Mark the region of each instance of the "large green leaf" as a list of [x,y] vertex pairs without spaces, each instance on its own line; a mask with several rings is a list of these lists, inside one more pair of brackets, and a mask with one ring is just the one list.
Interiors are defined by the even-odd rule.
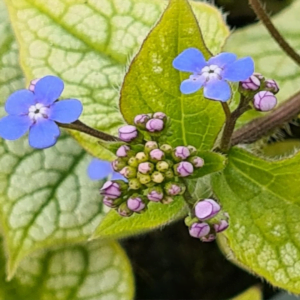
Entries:
[[[81,120],[93,127],[115,134],[117,128],[123,121],[117,107],[118,92],[116,87],[121,85],[126,64],[129,58],[140,46],[150,29],[157,20],[168,1],[156,0],[91,0],[87,1],[67,0],[46,1],[42,0],[7,0],[11,18],[20,46],[22,67],[28,80],[48,74],[54,74],[61,77],[66,82],[66,88],[63,94],[64,97],[76,97],[84,103],[84,110]],[[214,51],[218,51],[228,35],[228,30],[223,21],[221,14],[211,6],[201,3],[194,3],[195,10],[200,22],[203,26],[203,31],[209,47]],[[96,143],[95,139],[82,134],[74,133],[74,135],[84,147],[95,155],[104,159],[110,159],[111,155]]]
[[[249,55],[254,59],[255,63],[256,71],[260,72],[268,78],[273,78],[279,83],[281,90],[277,96],[280,103],[285,100],[290,96],[294,94],[299,90],[300,72],[299,66],[283,52],[276,42],[271,38],[265,27],[261,24],[256,24],[236,31],[231,35],[226,44],[225,50],[233,52],[241,56],[245,56]],[[296,50],[300,51],[299,19],[300,1],[295,1],[282,12],[273,18],[272,20],[281,33]],[[244,115],[239,121],[239,126],[252,119],[263,114],[252,110]]]
[[143,214],[135,214],[128,218],[122,217],[113,210],[112,210],[106,215],[93,235],[92,238],[99,238],[103,239],[110,238],[116,239],[117,238],[121,238],[145,232],[162,226],[178,219],[186,215],[187,213],[187,208],[183,198],[177,197],[176,201],[166,205],[159,203],[149,203],[149,207],[148,211]]
[[[14,142],[5,141],[0,138],[0,219],[7,246],[9,261],[8,270],[11,277],[19,261],[28,254],[37,249],[52,245],[74,241],[86,240],[97,226],[104,215],[97,190],[99,183],[94,183],[89,180],[86,174],[86,169],[90,159],[71,137],[62,136],[55,147],[42,151],[33,149],[28,146],[27,137]],[[0,0],[0,32],[1,36],[0,43],[0,97],[1,117],[4,113],[2,105],[10,93],[16,89],[23,88],[23,76],[18,64],[18,53],[5,11],[4,3]]]
[[125,254],[119,245],[113,242],[109,243],[101,243],[96,241],[82,245],[81,244],[39,252],[23,260],[18,269],[15,278],[9,282],[5,282],[5,257],[2,250],[2,244],[1,242],[0,264],[0,300],[19,300],[23,299],[38,300],[99,300],[118,299],[129,300],[133,299],[134,288],[131,268],[128,260]]
[[227,250],[234,261],[266,279],[274,285],[294,293],[300,293],[300,189],[299,183],[300,179],[300,153],[292,157],[278,161],[266,161],[236,147],[229,154],[228,165],[221,175],[213,175],[213,190],[230,216],[230,227],[225,233],[227,240]]
[[[163,111],[171,118],[172,124],[173,136],[168,139],[174,146],[191,144],[202,150],[210,150],[213,146],[216,138],[224,122],[224,114],[219,102],[210,101],[204,98],[202,91],[189,95],[184,95],[180,92],[179,87],[182,80],[187,78],[187,74],[178,71],[173,68],[172,62],[177,55],[187,48],[194,47],[200,49],[205,57],[209,58],[211,55],[205,44],[199,27],[188,1],[184,0],[171,0],[168,7],[160,20],[145,40],[140,51],[134,59],[125,77],[121,92],[120,107],[125,118],[128,123],[132,123],[135,115],[145,112]],[[209,27],[204,26],[203,31],[209,30]],[[223,40],[217,42],[222,45]],[[205,5],[203,9],[205,12]]]

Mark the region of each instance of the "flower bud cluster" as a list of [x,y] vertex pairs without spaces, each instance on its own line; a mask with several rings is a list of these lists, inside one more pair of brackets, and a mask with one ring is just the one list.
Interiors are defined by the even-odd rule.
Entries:
[[279,91],[279,87],[276,81],[272,79],[265,79],[260,73],[255,73],[247,79],[240,82],[240,92],[248,96],[253,96],[253,105],[256,110],[265,112],[271,110],[275,107],[277,103],[277,99],[275,96]]
[[[140,213],[145,211],[149,202],[160,202],[164,204],[171,203],[178,196],[184,194],[186,187],[179,178],[191,176],[196,169],[203,167],[204,161],[201,157],[197,156],[197,151],[195,147],[191,146],[178,146],[174,148],[170,145],[166,143],[162,143],[152,140],[147,141],[143,140],[138,143],[135,140],[134,143],[121,145],[116,151],[117,159],[112,162],[112,166],[114,170],[124,176],[129,182],[117,180],[107,181],[103,186],[100,192],[104,196],[103,203],[108,206],[116,209],[121,216],[129,216],[135,213]],[[130,136],[135,138],[139,136],[139,129],[143,128],[151,133],[156,132],[163,129],[168,120],[165,114],[159,112],[152,115],[145,114],[136,116],[134,120],[137,127],[133,126],[125,126],[119,129],[119,133],[123,140],[131,140]],[[133,134],[136,130],[137,134]]]
[[191,236],[199,239],[204,242],[210,242],[216,239],[216,233],[220,233],[228,228],[229,224],[228,222],[229,218],[227,213],[222,211],[220,206],[215,200],[211,199],[205,199],[197,202],[192,213],[195,217],[188,216],[185,220],[186,225],[189,227],[189,232]]

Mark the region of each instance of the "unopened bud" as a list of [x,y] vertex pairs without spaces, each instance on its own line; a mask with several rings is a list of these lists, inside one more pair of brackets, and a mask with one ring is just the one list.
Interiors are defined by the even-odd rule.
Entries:
[[154,165],[152,163],[146,162],[142,162],[144,163],[140,163],[138,167],[138,171],[143,174],[148,174],[152,173],[154,169]]
[[146,174],[138,173],[138,178],[140,182],[140,183],[145,185],[151,182],[151,176]]
[[169,168],[169,164],[165,161],[159,161],[158,163],[157,161],[156,168],[159,172],[166,172]]
[[190,153],[190,155],[194,154],[198,151],[197,150],[194,146],[188,145],[187,148],[189,149]]
[[203,242],[211,242],[215,240],[216,238],[215,234],[210,234],[208,235],[200,238],[200,240]]
[[161,187],[152,187],[151,189],[150,187],[147,193],[147,198],[151,201],[158,202],[162,200],[164,196],[163,192]]
[[146,127],[146,123],[151,119],[149,115],[145,114],[139,114],[141,115],[137,115],[134,119],[134,122],[136,126],[141,127],[139,128],[144,129]]
[[155,149],[153,150],[149,153],[150,159],[152,162],[156,162],[160,161],[164,159],[165,155],[163,151],[159,149]]
[[137,173],[136,169],[132,167],[128,166],[127,166],[123,168],[119,173],[125,177],[129,179],[134,178],[136,177]]
[[190,152],[188,148],[184,146],[179,146],[175,148],[173,154],[174,154],[174,158],[178,161],[184,160],[188,158],[190,156]]
[[261,84],[261,82],[259,78],[257,76],[253,75],[247,79],[243,81],[240,82],[242,88],[246,90],[250,90],[254,91],[259,89]]
[[174,172],[170,169],[168,169],[164,174],[166,180],[170,180],[174,178],[175,177]]
[[254,96],[254,99],[253,103],[256,110],[262,111],[264,112],[272,110],[276,105],[277,104],[277,100],[273,93],[272,93],[268,91],[261,91]]
[[150,151],[158,148],[158,146],[157,142],[153,141],[148,141],[147,143],[146,141],[145,148],[145,152],[149,153]]
[[183,194],[186,188],[185,186],[179,183],[175,183],[169,182],[164,187],[164,189],[167,195],[171,196],[175,196],[181,194]]
[[153,114],[153,118],[164,120],[167,118],[166,114],[165,114],[162,112],[157,112]]
[[149,157],[148,156],[146,153],[142,152],[139,152],[135,155],[137,156],[135,156],[139,163],[146,162],[147,162]]
[[195,223],[190,227],[189,232],[192,237],[199,238],[203,237],[209,234],[210,230],[210,226],[206,223]]
[[166,205],[171,203],[175,200],[170,196],[165,196],[161,201],[161,203]]
[[219,204],[215,201],[211,199],[205,199],[202,201],[198,202],[195,206],[195,213],[196,217],[200,220],[206,220],[211,218],[215,216],[220,210],[221,209]]
[[280,90],[278,85],[276,81],[272,79],[269,79],[265,81],[266,87],[266,89],[274,94],[277,94],[279,91]]
[[131,157],[128,161],[128,165],[132,167],[137,168],[137,167],[139,164],[139,163],[136,157]]
[[115,199],[119,197],[121,194],[121,190],[119,184],[115,182],[111,181],[106,181],[103,186],[100,190],[100,194],[111,199]]
[[127,157],[128,152],[130,151],[130,147],[126,145],[123,145],[119,147],[116,153],[117,156],[122,158],[123,157]]
[[164,128],[164,124],[163,120],[157,119],[151,119],[147,122],[146,127],[146,129],[150,132],[159,132],[163,130]]
[[221,221],[217,224],[214,224],[214,228],[217,233],[219,233],[225,230],[229,227],[229,223],[225,220],[219,220]]
[[192,163],[194,167],[199,168],[204,166],[204,160],[201,158],[197,156],[194,156],[189,158],[189,162],[191,162]]
[[263,80],[264,78],[264,76],[260,73],[256,72],[252,74],[254,75],[252,76],[256,76],[258,79]]
[[164,144],[160,146],[160,149],[166,154],[171,154],[173,150],[172,146],[167,144]]
[[189,162],[183,161],[178,164],[174,165],[174,168],[175,174],[179,176],[180,177],[186,177],[192,174],[194,170],[193,165]]
[[122,158],[118,158],[112,162],[112,168],[117,172],[121,171],[126,165],[126,161]]
[[118,210],[119,215],[123,217],[128,217],[132,215],[133,213],[128,207],[126,202],[123,203],[119,206],[117,212]]
[[126,125],[119,128],[119,137],[122,141],[129,142],[133,141],[138,136],[138,132],[136,127],[131,125]]
[[156,171],[152,173],[151,177],[152,181],[156,183],[160,183],[164,181],[164,175],[160,172]]
[[141,196],[133,195],[127,200],[127,207],[131,210],[135,212],[139,212],[143,210],[146,206],[146,205],[143,200]]
[[142,185],[141,185],[140,181],[136,178],[132,178],[134,179],[130,179],[128,183],[130,189],[135,190],[136,190],[140,189]]

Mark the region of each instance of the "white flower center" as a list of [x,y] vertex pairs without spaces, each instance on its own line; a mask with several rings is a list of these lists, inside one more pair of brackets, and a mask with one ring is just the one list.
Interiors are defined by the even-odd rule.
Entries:
[[199,74],[199,75],[204,77],[206,82],[210,80],[215,79],[221,80],[222,79],[221,74],[223,70],[219,66],[215,65],[209,65],[211,66],[206,66],[203,68],[201,70]]
[[29,118],[33,120],[35,122],[39,119],[43,118],[47,119],[48,117],[49,112],[49,108],[40,103],[37,103],[37,104],[30,106],[28,112],[29,112],[28,114]]

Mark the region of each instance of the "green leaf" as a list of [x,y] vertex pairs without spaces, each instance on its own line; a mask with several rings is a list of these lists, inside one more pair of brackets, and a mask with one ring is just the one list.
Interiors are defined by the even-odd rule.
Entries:
[[[169,139],[173,146],[190,144],[201,150],[210,150],[213,146],[216,138],[224,122],[224,114],[220,104],[215,101],[210,101],[204,98],[202,91],[189,95],[184,95],[180,92],[179,87],[182,80],[187,78],[187,74],[173,69],[172,62],[177,55],[187,48],[195,47],[201,50],[204,56],[208,59],[211,55],[204,42],[196,19],[189,4],[186,0],[177,1],[171,0],[168,7],[158,23],[150,33],[144,42],[140,51],[134,59],[125,77],[121,92],[120,107],[124,117],[128,123],[133,123],[134,116],[140,113],[146,113],[158,111],[163,111],[171,118],[173,134]],[[212,30],[207,23],[202,29],[204,32]],[[220,27],[225,26],[219,23]]]
[[[21,63],[28,82],[33,78],[53,74],[62,78],[65,82],[64,98],[70,97],[80,99],[84,105],[84,111],[80,119],[92,127],[114,134],[123,121],[117,105],[118,93],[117,87],[121,85],[125,68],[129,57],[137,51],[147,34],[159,17],[168,2],[159,0],[92,0],[88,1],[68,0],[56,0],[54,5],[51,1],[37,0],[7,0],[11,19],[20,47]],[[215,9],[207,4],[199,3],[194,3],[195,11],[204,29],[204,35],[212,51],[218,51],[229,33],[228,29],[224,24],[221,14]],[[100,146],[95,138],[76,132],[71,132],[81,145],[95,156],[105,159],[113,159],[112,154]]]
[[258,286],[253,286],[237,296],[231,299],[232,300],[262,300],[263,298],[262,292],[260,287]]
[[213,175],[213,190],[230,216],[230,226],[225,232],[228,249],[233,260],[260,276],[264,278],[274,285],[294,293],[300,293],[300,284],[299,280],[300,272],[300,187],[299,183],[300,179],[300,153],[292,157],[277,161],[266,161],[238,148],[234,148],[229,153],[227,166],[221,175]]
[[124,252],[118,244],[113,242],[107,243],[102,243],[97,241],[81,245],[81,244],[39,252],[23,260],[18,269],[15,278],[9,282],[5,282],[5,256],[3,252],[0,253],[0,260],[1,264],[0,273],[0,300],[18,300],[22,299],[39,300],[77,300],[92,299],[97,300],[118,299],[128,300],[133,299],[134,288],[132,272],[130,264]]
[[[28,146],[27,137],[14,142],[5,141],[0,138],[0,219],[3,233],[6,241],[9,259],[8,264],[8,273],[11,278],[19,262],[28,254],[38,249],[63,243],[85,240],[89,237],[100,222],[104,214],[97,190],[101,183],[95,183],[89,180],[86,174],[87,165],[91,159],[71,137],[61,136],[56,146],[45,150],[34,150]],[[0,32],[1,36],[0,43],[0,98],[1,116],[4,115],[3,105],[8,95],[15,90],[23,87],[23,76],[18,64],[18,51],[11,31],[3,2],[0,0]]]
[[[236,31],[231,35],[226,44],[225,50],[235,53],[241,57],[250,55],[254,59],[256,71],[261,73],[267,78],[271,78],[276,80],[280,87],[280,91],[276,96],[280,103],[297,92],[299,88],[300,72],[299,66],[286,55],[272,38],[262,24],[256,24]],[[271,19],[282,34],[296,51],[300,52],[300,37],[298,33],[299,23],[299,19],[300,1],[294,1],[290,6],[280,13]],[[265,114],[252,110],[243,115],[239,120],[239,126],[254,118],[258,117]]]
[[188,177],[188,179],[198,178],[213,173],[218,172],[223,170],[226,164],[226,160],[225,156],[222,155],[217,153],[206,151],[198,151],[197,156],[201,157],[204,161],[204,165],[202,168],[194,169],[194,171],[193,175]]
[[110,238],[116,239],[138,234],[160,227],[178,219],[182,217],[187,214],[187,209],[184,201],[182,197],[177,197],[176,201],[166,205],[159,203],[149,203],[148,209],[145,213],[141,214],[135,214],[130,217],[126,218],[122,217],[112,210],[106,215],[101,223],[91,238],[99,238],[103,239]]

